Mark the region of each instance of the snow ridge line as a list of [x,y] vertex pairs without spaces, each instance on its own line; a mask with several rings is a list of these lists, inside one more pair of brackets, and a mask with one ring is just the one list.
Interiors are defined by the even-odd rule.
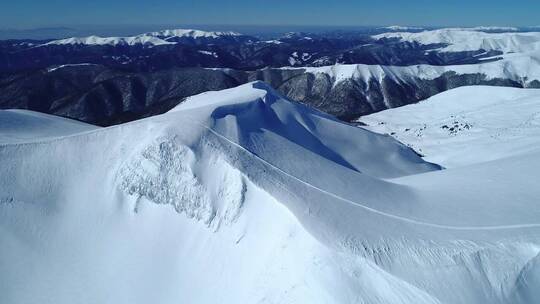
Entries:
[[208,126],[190,119],[193,124],[201,126],[219,138],[247,153],[251,156],[273,169],[307,186],[348,204],[365,209],[370,212],[390,218],[413,224],[442,229],[463,231],[472,230],[472,231],[477,230],[491,231],[515,229],[536,228],[540,228],[540,223],[506,225],[484,226],[456,226],[431,223],[400,216],[381,211],[354,201],[350,200],[339,195],[320,188],[289,173],[262,158],[246,148],[235,142]]
[[[471,231],[478,230],[491,231],[517,229],[534,228],[540,228],[540,223],[519,224],[509,225],[483,226],[460,226],[444,225],[426,222],[384,212],[353,201],[323,189],[317,187],[293,175],[274,165],[242,146],[216,131],[210,127],[185,116],[186,122],[201,126],[219,138],[247,153],[264,164],[288,177],[301,183],[311,188],[326,194],[334,198],[351,205],[362,208],[373,213],[394,219],[413,224],[435,228],[462,231]],[[17,143],[0,143],[0,148],[5,148],[11,146],[27,146],[35,144],[44,144],[85,135],[95,134],[105,132],[108,130],[120,127],[126,125],[121,125],[80,132],[79,133],[33,141]],[[140,123],[140,121],[127,123],[127,125]]]

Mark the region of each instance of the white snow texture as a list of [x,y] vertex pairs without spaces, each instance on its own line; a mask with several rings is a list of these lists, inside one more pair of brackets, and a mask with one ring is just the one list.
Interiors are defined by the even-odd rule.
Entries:
[[[101,128],[26,111],[0,111],[0,295],[3,303],[446,303],[536,303],[540,297],[540,188],[536,185],[540,164],[539,120],[540,94],[537,90],[474,87],[448,91],[420,104],[379,113],[364,119],[377,132],[398,132],[393,134],[447,168],[426,162],[411,149],[390,137],[348,124],[289,100],[259,81],[223,91],[204,93],[190,98],[168,113],[108,128]],[[453,126],[454,118],[458,125],[456,132],[441,128],[442,120]],[[422,136],[408,136],[417,130]]]

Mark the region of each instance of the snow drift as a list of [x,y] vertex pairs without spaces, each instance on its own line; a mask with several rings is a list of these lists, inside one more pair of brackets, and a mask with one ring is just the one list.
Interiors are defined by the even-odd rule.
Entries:
[[[169,113],[113,127],[81,130],[78,124],[63,126],[63,133],[35,132],[21,124],[21,137],[15,128],[0,147],[0,279],[0,292],[8,303],[148,303],[208,303],[218,301],[226,303],[516,303],[531,303],[536,297],[540,226],[539,192],[534,181],[540,166],[540,155],[532,152],[518,157],[446,170],[421,159],[414,151],[394,139],[341,122],[302,105],[290,102],[259,81],[232,89],[193,96]],[[2,123],[0,133],[8,127]]]

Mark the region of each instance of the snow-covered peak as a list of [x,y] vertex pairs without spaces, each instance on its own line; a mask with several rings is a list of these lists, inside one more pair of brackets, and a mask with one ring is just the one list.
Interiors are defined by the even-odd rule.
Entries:
[[166,30],[158,31],[150,33],[150,35],[158,37],[181,37],[202,38],[216,38],[230,36],[243,36],[240,33],[231,31],[206,31],[190,29],[168,29]]
[[223,90],[206,92],[193,96],[189,97],[182,103],[173,108],[170,112],[174,112],[196,108],[209,108],[210,113],[211,112],[220,107],[229,106],[246,103],[255,102],[258,100],[263,100],[268,94],[272,94],[276,98],[282,98],[268,85],[261,81],[257,81],[249,83],[234,88]]
[[92,35],[94,36],[82,37],[75,37],[51,41],[43,45],[110,45],[114,46],[119,45],[153,45],[153,46],[179,43],[177,38],[200,39],[215,39],[231,37],[238,37],[243,35],[235,32],[217,32],[213,31],[209,32],[205,31],[189,29],[172,29],[140,34],[141,35],[122,37],[103,37]]
[[174,44],[173,42],[169,42],[157,37],[146,34],[136,36],[128,37],[102,37],[96,36],[80,37],[76,37],[57,40],[51,41],[44,45],[109,45],[113,46],[122,45],[159,45]]
[[435,44],[443,44],[448,45],[439,49],[441,52],[453,52],[482,50],[491,51],[500,51],[504,53],[515,52],[528,52],[540,50],[540,32],[536,32],[518,33],[514,32],[510,33],[488,33],[480,31],[457,29],[440,29],[415,33],[404,32],[386,33],[373,36],[374,39],[393,38],[409,42],[417,42],[424,45]]
[[[264,82],[257,81],[234,88],[215,92],[208,92],[187,98],[187,100],[174,108],[171,112],[184,112],[189,111],[204,119],[209,119],[208,124],[214,126],[216,130],[237,139],[259,155],[265,155],[269,161],[280,163],[284,161],[274,149],[289,150],[296,150],[293,146],[303,147],[320,157],[328,159],[354,171],[359,171],[371,176],[394,177],[433,170],[437,170],[438,166],[422,162],[413,152],[395,141],[387,141],[361,129],[343,123],[328,115],[301,104],[289,100]],[[267,148],[261,147],[252,141],[259,130],[264,132],[256,137],[265,138]],[[384,149],[372,149],[374,141]]]
[[409,26],[405,26],[393,25],[391,26],[384,27],[381,29],[384,29],[394,31],[419,31],[424,29],[421,27]]

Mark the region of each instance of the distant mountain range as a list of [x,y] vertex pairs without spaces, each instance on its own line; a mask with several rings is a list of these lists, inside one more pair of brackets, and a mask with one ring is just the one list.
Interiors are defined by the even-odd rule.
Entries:
[[126,37],[103,37],[95,36],[67,38],[67,39],[54,40],[38,46],[63,45],[81,45],[92,46],[99,45],[122,46],[126,45],[131,46],[139,45],[148,46],[169,45],[176,44],[192,44],[236,43],[249,42],[256,39],[234,32],[209,32],[197,30],[183,29],[176,29],[174,30],[165,30],[156,32],[146,33],[134,36]]
[[[418,39],[405,39],[395,30],[400,27],[392,27],[388,30],[377,29],[374,33],[391,32],[386,34],[376,35],[372,33],[337,31],[326,33],[289,33],[270,39],[263,39],[234,32],[211,32],[179,29],[145,33],[133,36],[121,37],[103,37],[97,36],[77,37],[55,40],[8,40],[0,42],[0,72],[15,72],[23,70],[47,68],[55,65],[89,63],[99,64],[134,71],[152,71],[175,67],[202,67],[248,69],[252,70],[267,67],[302,66],[321,66],[337,64],[371,64],[394,65],[428,64],[437,65],[479,63],[483,58],[503,54],[499,48],[481,49],[457,49],[450,52],[433,52],[432,50],[445,47],[449,42],[446,36],[434,37],[430,40],[421,39],[427,33],[437,33],[437,31],[423,31],[418,33]],[[446,31],[455,35],[471,32],[459,30]],[[508,33],[504,35],[528,35],[525,33]],[[475,32],[479,35],[492,35],[482,32]]]
[[0,108],[14,108],[29,109],[68,117],[101,125],[110,125],[164,112],[181,102],[186,97],[206,91],[233,87],[254,80],[263,80],[290,98],[310,105],[346,121],[352,121],[363,115],[416,102],[448,89],[468,85],[490,85],[520,87],[540,87],[540,33],[517,31],[513,28],[495,27],[461,28],[426,30],[415,27],[393,26],[369,32],[353,32],[339,31],[320,33],[292,32],[268,39],[232,32],[218,32],[180,29],[159,31],[124,37],[78,37],[56,40],[0,40]]

